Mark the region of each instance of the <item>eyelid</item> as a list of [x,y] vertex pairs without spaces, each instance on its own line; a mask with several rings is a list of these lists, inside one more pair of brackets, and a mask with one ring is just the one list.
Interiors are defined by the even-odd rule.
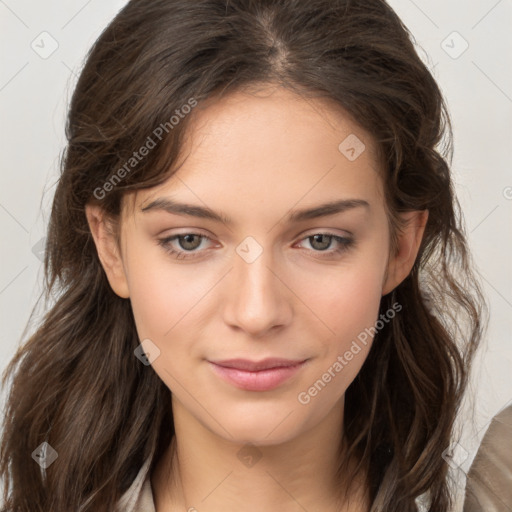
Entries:
[[319,227],[315,228],[309,229],[308,230],[298,235],[301,239],[309,237],[318,234],[323,234],[333,236],[338,236],[344,238],[349,238],[353,237],[353,232],[346,230],[341,230],[338,228],[332,228]]
[[[315,228],[311,228],[299,234],[293,239],[300,241],[311,236],[319,234],[323,234],[331,236],[338,236],[344,238],[349,238],[353,237],[353,232],[346,230],[341,230],[341,233],[336,231],[340,228],[332,228],[319,227]],[[178,232],[172,232],[171,234],[158,236],[159,239],[168,239],[177,236],[192,235],[196,235],[212,240],[216,237],[209,232],[206,232],[200,228],[191,227]],[[169,230],[164,230],[163,233],[165,233]]]

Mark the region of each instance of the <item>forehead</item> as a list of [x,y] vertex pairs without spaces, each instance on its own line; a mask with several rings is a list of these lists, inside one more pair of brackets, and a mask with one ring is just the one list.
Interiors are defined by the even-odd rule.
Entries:
[[284,209],[348,197],[375,201],[382,198],[382,185],[374,140],[340,106],[329,100],[302,96],[281,87],[267,86],[256,90],[235,92],[219,99],[211,99],[195,108],[182,147],[183,162],[176,174],[157,187],[137,192],[136,205],[139,210],[156,198],[168,195],[214,208],[222,206],[222,211],[244,207],[246,215],[256,212],[256,208],[262,209],[261,214]]

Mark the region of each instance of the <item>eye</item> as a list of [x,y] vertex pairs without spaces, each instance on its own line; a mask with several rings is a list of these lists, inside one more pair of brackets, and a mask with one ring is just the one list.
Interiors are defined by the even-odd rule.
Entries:
[[[198,233],[185,233],[183,234],[175,235],[158,240],[158,243],[170,254],[179,259],[195,258],[196,249],[201,245],[202,240],[212,240],[208,237]],[[180,248],[173,247],[172,242],[173,242],[178,239],[178,244]]]
[[[197,233],[184,233],[182,234],[174,235],[160,239],[158,239],[158,244],[162,246],[167,253],[180,260],[194,258],[198,257],[200,253],[205,251],[199,250],[203,240],[212,241],[208,236]],[[309,241],[314,253],[323,253],[320,257],[330,257],[341,254],[354,244],[354,239],[340,236],[332,233],[315,233],[301,240],[300,242]],[[332,245],[333,241],[337,244],[337,248],[329,250]],[[173,243],[177,241],[177,245]]]
[[[314,253],[324,253],[326,257],[340,254],[350,248],[354,243],[354,239],[333,234],[334,233],[315,233],[303,239],[302,241],[309,241]],[[335,249],[329,250],[334,240],[338,246]],[[325,256],[321,254],[321,258]]]

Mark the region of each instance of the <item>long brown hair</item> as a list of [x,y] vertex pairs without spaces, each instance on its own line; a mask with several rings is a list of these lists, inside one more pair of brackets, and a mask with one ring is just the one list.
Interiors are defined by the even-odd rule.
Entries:
[[[410,275],[380,302],[382,314],[398,302],[404,310],[378,332],[367,360],[346,393],[344,434],[350,453],[367,473],[372,512],[407,512],[416,510],[415,498],[426,493],[430,512],[448,512],[451,500],[443,451],[448,447],[473,355],[482,336],[485,304],[469,257],[461,216],[450,175],[452,136],[449,116],[437,83],[415,51],[412,35],[384,0],[132,0],[119,12],[91,49],[72,98],[66,130],[67,143],[48,227],[45,266],[47,312],[37,329],[17,352],[4,374],[3,385],[11,378],[0,450],[0,472],[6,483],[4,491],[5,509],[14,512],[111,512],[146,458],[158,459],[172,439],[171,393],[154,371],[133,356],[139,343],[129,300],[118,297],[110,288],[96,251],[84,211],[86,203],[99,203],[112,218],[118,218],[123,193],[162,183],[176,165],[183,136],[194,110],[184,108],[252,84],[273,82],[303,94],[335,101],[375,138],[381,154],[387,205],[391,221],[402,211],[428,209],[430,214],[418,256]],[[58,453],[57,459],[44,471],[30,458],[33,451],[45,441]],[[147,144],[149,136],[156,147],[135,162],[133,152]]]

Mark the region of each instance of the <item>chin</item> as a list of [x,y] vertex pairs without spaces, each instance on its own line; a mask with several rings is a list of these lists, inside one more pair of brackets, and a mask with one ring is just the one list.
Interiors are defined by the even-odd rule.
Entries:
[[[297,422],[296,414],[293,413],[293,408],[285,409],[281,406],[279,414],[266,414],[248,413],[243,419],[238,415],[220,415],[224,418],[222,424],[229,433],[229,434],[217,425],[214,426],[215,433],[229,442],[244,445],[249,444],[257,446],[273,446],[285,443],[300,435],[302,430],[300,426]],[[284,413],[285,410],[289,412]]]

